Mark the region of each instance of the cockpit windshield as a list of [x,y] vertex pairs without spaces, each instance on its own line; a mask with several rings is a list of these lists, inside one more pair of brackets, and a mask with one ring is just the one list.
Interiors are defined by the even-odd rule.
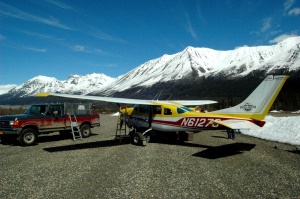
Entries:
[[185,106],[181,107],[178,107],[177,110],[178,114],[180,114],[188,112],[193,112],[193,110],[192,110],[187,107],[183,107]]

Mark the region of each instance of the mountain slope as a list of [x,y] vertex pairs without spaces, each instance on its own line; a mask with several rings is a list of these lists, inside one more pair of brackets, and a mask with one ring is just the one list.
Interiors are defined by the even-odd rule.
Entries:
[[110,95],[116,92],[120,92],[139,87],[150,87],[156,84],[184,79],[218,77],[229,79],[246,76],[255,71],[260,71],[266,74],[269,73],[275,73],[279,71],[286,73],[300,70],[300,37],[291,37],[273,46],[243,47],[234,50],[224,51],[218,51],[206,48],[198,48],[188,47],[181,52],[171,55],[164,55],[161,57],[147,62],[121,76],[101,90],[98,92],[106,95]]
[[98,74],[92,73],[94,74],[89,74],[84,76],[74,75],[70,75],[68,79],[64,81],[60,81],[53,77],[39,76],[33,78],[20,85],[15,87],[7,93],[7,95],[19,97],[30,96],[40,92],[58,92],[67,93],[86,94],[100,89],[115,80],[114,79],[103,74]]

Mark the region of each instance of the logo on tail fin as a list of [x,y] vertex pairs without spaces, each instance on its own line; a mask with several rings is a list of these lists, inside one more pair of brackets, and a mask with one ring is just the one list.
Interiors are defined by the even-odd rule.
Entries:
[[247,103],[239,107],[242,109],[243,109],[248,112],[251,111],[251,110],[256,108],[256,106],[249,103]]

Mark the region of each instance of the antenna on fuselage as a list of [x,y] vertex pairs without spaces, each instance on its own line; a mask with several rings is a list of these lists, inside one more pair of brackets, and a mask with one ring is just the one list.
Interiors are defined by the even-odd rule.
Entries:
[[157,99],[158,102],[160,96],[162,92],[161,90]]
[[167,102],[173,95],[172,93],[169,98],[168,97]]
[[157,97],[156,101],[157,99],[157,102],[160,96],[162,91],[158,92],[160,93],[157,93],[153,99],[154,101],[156,97]]

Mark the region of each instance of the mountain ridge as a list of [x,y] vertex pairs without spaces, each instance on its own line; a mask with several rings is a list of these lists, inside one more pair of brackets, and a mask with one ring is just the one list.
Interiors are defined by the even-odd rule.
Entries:
[[130,71],[117,79],[109,85],[98,92],[106,95],[110,95],[116,92],[121,92],[133,87],[141,87],[139,86],[150,87],[157,83],[165,82],[189,78],[206,78],[212,76],[222,76],[227,79],[242,77],[249,75],[253,71],[259,70],[263,71],[267,74],[275,71],[280,70],[286,73],[294,73],[291,71],[298,71],[300,68],[300,37],[292,37],[294,38],[289,38],[273,46],[243,47],[233,50],[223,51],[219,51],[207,48],[194,48],[189,46],[182,51],[172,55],[164,55],[161,57],[147,62]]
[[181,97],[194,98],[193,93],[189,94],[181,90],[191,90],[190,87],[197,86],[200,88],[200,92],[206,91],[205,96],[213,96],[209,87],[215,85],[214,89],[218,89],[217,81],[222,82],[221,86],[225,85],[227,80],[244,79],[256,82],[263,78],[267,74],[273,73],[295,75],[297,76],[300,69],[300,37],[291,37],[275,45],[268,46],[246,47],[240,47],[233,50],[222,51],[206,48],[196,48],[189,46],[182,51],[171,55],[166,54],[158,58],[146,62],[133,69],[125,74],[115,78],[108,77],[104,74],[98,74],[94,73],[83,76],[77,75],[70,75],[68,79],[63,81],[59,81],[53,77],[37,76],[14,88],[5,94],[6,98],[19,97],[25,97],[33,95],[39,92],[57,92],[73,94],[92,94],[105,96],[142,97],[152,97],[163,90],[167,90],[168,95],[171,95],[170,90],[175,93],[181,93]]

